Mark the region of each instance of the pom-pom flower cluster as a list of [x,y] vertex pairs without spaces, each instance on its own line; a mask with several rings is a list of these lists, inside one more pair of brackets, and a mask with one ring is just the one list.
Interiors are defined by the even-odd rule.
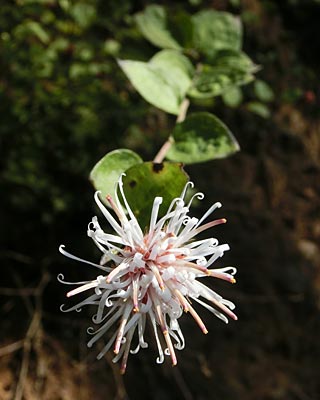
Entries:
[[185,200],[188,187],[193,187],[193,182],[188,182],[180,196],[172,201],[165,215],[158,219],[159,209],[163,199],[159,196],[154,199],[149,226],[144,234],[130,207],[123,191],[122,177],[119,178],[114,199],[108,194],[107,198],[117,218],[110,213],[100,200],[99,192],[95,192],[95,200],[105,218],[114,230],[114,234],[105,233],[94,216],[88,227],[88,233],[103,254],[100,264],[92,263],[74,256],[64,250],[64,246],[60,245],[60,252],[71,258],[95,266],[104,272],[92,281],[73,283],[64,281],[62,273],[58,278],[63,283],[81,285],[67,293],[67,298],[86,291],[92,291],[89,297],[68,309],[61,307],[62,311],[80,310],[83,306],[92,305],[96,307],[96,312],[91,321],[99,328],[88,327],[88,333],[93,336],[88,343],[89,347],[111,331],[106,344],[98,355],[100,359],[112,347],[115,354],[114,363],[121,359],[121,372],[125,372],[129,353],[135,354],[142,348],[149,347],[144,338],[145,327],[149,319],[159,353],[156,362],[162,364],[165,355],[171,356],[173,366],[177,364],[175,349],[182,350],[186,344],[178,320],[184,312],[189,312],[205,335],[208,329],[192,305],[198,303],[227,323],[227,315],[236,321],[236,316],[232,311],[235,306],[198,280],[198,278],[211,277],[222,279],[234,283],[235,267],[211,269],[212,264],[230,248],[227,244],[219,245],[216,238],[195,240],[196,236],[205,230],[226,222],[225,218],[204,223],[215,210],[221,207],[221,203],[214,203],[200,220],[188,215],[193,198],[203,199],[203,193],[196,193],[189,202]]

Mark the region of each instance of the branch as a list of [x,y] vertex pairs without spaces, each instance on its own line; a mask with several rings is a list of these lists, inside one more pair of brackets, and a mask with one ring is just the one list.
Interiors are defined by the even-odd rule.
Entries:
[[[155,157],[153,161],[155,163],[161,163],[174,142],[174,140],[172,136],[170,136],[166,142],[163,145]],[[187,111],[189,107],[190,103],[189,99],[185,98],[181,104],[179,113],[176,120],[176,123],[180,123],[184,121],[186,117]]]
[[24,343],[24,340],[20,340],[15,342],[14,342],[0,348],[0,357],[14,352],[18,350],[23,347]]
[[179,113],[177,117],[176,122],[179,123],[183,122],[185,120],[186,116],[190,103],[189,99],[187,98],[185,98],[181,104]]
[[34,341],[37,336],[40,332],[41,327],[42,309],[42,295],[45,287],[49,281],[50,277],[48,273],[44,272],[38,285],[34,290],[35,302],[35,306],[31,322],[28,329],[25,337],[23,340],[23,357],[18,380],[15,393],[14,400],[21,400],[23,397],[25,384],[27,377],[29,368],[30,356],[31,349]]

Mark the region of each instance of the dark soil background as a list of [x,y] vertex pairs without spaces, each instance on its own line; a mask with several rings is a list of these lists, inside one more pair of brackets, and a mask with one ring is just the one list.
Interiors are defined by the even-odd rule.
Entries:
[[[150,339],[150,348],[130,357],[126,375],[122,377],[110,354],[100,361],[95,360],[98,348],[86,349],[88,320],[86,311],[65,315],[58,310],[67,290],[55,280],[60,271],[70,280],[88,279],[92,271],[60,256],[57,249],[63,242],[71,252],[88,259],[97,259],[98,255],[86,235],[86,224],[96,212],[93,202],[93,190],[87,179],[90,169],[103,154],[118,147],[129,147],[150,159],[160,147],[173,120],[161,112],[147,106],[131,88],[111,60],[108,70],[98,74],[94,81],[87,75],[64,85],[60,78],[73,59],[74,47],[84,39],[94,44],[100,38],[128,39],[124,21],[125,16],[143,8],[148,2],[119,1],[108,8],[103,2],[96,2],[100,14],[94,29],[72,36],[53,78],[40,77],[31,58],[37,52],[34,44],[16,35],[12,47],[4,47],[3,70],[1,81],[1,197],[1,261],[0,400],[172,399],[201,400],[320,400],[319,364],[320,360],[320,247],[320,95],[319,74],[320,30],[319,26],[320,6],[318,1],[269,1],[245,0],[240,2],[204,1],[197,9],[211,7],[240,14],[245,26],[244,50],[263,68],[257,75],[273,88],[275,99],[269,105],[270,117],[264,118],[248,111],[246,104],[253,97],[251,85],[244,89],[244,103],[237,109],[226,108],[219,100],[212,110],[230,127],[240,143],[241,151],[233,157],[187,168],[191,178],[206,196],[195,213],[199,214],[215,201],[224,203],[220,212],[229,222],[215,233],[219,239],[230,244],[231,251],[220,261],[220,265],[234,265],[238,267],[237,285],[218,284],[217,291],[236,303],[239,320],[225,325],[208,313],[201,312],[210,332],[204,336],[187,315],[183,317],[182,324],[186,339],[186,349],[178,354],[179,366],[172,368],[169,361],[160,366],[155,363],[157,353]],[[2,29],[13,37],[16,26],[33,15],[43,16],[44,11],[50,11],[59,19],[61,11],[55,0],[31,7],[17,1],[15,6],[5,1],[0,12]],[[197,10],[190,2],[175,2],[188,10]],[[3,47],[7,36],[1,33]]]

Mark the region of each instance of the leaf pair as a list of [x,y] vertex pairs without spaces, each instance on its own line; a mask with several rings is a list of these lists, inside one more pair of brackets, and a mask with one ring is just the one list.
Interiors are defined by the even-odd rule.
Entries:
[[[137,91],[151,104],[169,113],[178,115],[184,98],[188,96],[192,98],[211,98],[225,93],[234,87],[245,84],[253,80],[253,73],[258,69],[246,54],[241,51],[242,43],[242,26],[240,20],[229,13],[210,10],[202,11],[192,16],[182,13],[169,17],[162,6],[152,5],[135,16],[138,27],[145,38],[155,45],[164,49],[156,54],[149,62],[126,60],[119,61],[119,64]],[[197,63],[196,68],[191,61]]]
[[142,96],[146,100],[153,105],[169,113],[178,115],[181,104],[187,93],[191,85],[194,68],[188,58],[174,50],[164,50],[159,52],[147,63],[139,61],[124,60],[118,62],[132,84]]
[[155,164],[152,162],[143,162],[139,155],[128,149],[118,149],[107,154],[98,162],[91,172],[90,179],[97,190],[100,190],[102,199],[105,199],[108,194],[113,196],[119,176],[124,173],[123,179],[124,189],[128,202],[143,229],[148,225],[151,212],[153,199],[157,196],[163,197],[163,203],[161,207],[159,215],[163,215],[170,204],[172,199],[179,196],[188,179],[187,175],[182,168],[182,164],[165,162],[160,164]]
[[159,48],[179,50],[188,49],[194,49],[210,58],[214,56],[215,52],[223,49],[240,50],[242,45],[242,27],[240,19],[226,12],[220,12],[213,10],[203,10],[191,16],[188,13],[180,12],[174,15],[168,15],[164,7],[157,5],[150,5],[142,12],[135,15],[135,20],[140,31],[146,39]]
[[203,112],[191,114],[181,123],[177,124],[172,134],[173,144],[166,156],[168,160],[175,161],[158,164],[151,162],[144,162],[139,155],[130,150],[120,149],[109,153],[100,160],[93,169],[90,175],[90,179],[97,190],[101,191],[103,199],[108,194],[113,194],[117,180],[121,174],[125,173],[123,180],[125,192],[130,205],[142,224],[147,224],[146,217],[150,215],[153,197],[160,196],[165,199],[161,210],[165,210],[173,198],[179,196],[188,178],[182,167],[181,163],[190,164],[224,157],[239,150],[239,145],[227,127],[216,117],[209,113]]

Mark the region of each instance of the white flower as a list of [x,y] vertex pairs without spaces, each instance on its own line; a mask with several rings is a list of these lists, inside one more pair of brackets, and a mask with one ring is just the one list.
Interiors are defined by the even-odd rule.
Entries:
[[[61,253],[71,258],[95,266],[104,272],[94,280],[86,282],[78,282],[79,286],[66,294],[69,297],[91,289],[93,294],[76,305],[64,311],[80,310],[82,306],[93,305],[98,308],[91,321],[101,326],[97,329],[88,327],[88,333],[93,336],[88,343],[89,347],[113,328],[114,332],[105,346],[98,355],[100,359],[112,346],[115,354],[114,363],[122,358],[121,371],[125,371],[129,352],[136,353],[142,348],[149,347],[143,338],[147,319],[150,320],[159,353],[156,363],[162,363],[165,355],[171,356],[173,366],[177,364],[175,349],[182,350],[186,344],[178,320],[183,312],[189,312],[204,333],[208,333],[206,327],[191,303],[199,303],[225,322],[229,322],[226,315],[236,320],[236,316],[232,311],[235,306],[198,280],[198,278],[211,277],[218,278],[234,283],[235,267],[210,269],[211,265],[230,248],[227,244],[219,245],[217,239],[212,238],[195,241],[195,236],[212,227],[226,222],[225,218],[204,223],[214,210],[221,207],[221,203],[216,203],[199,219],[188,216],[190,206],[194,198],[203,199],[204,195],[200,193],[195,194],[187,205],[185,198],[188,186],[194,187],[192,182],[187,183],[180,197],[174,199],[163,218],[158,219],[158,211],[163,199],[159,196],[154,199],[148,231],[143,233],[124,195],[121,176],[115,192],[115,200],[108,195],[107,199],[118,218],[118,222],[100,201],[99,192],[95,192],[95,200],[101,211],[116,234],[104,233],[95,216],[88,226],[88,234],[103,253],[102,261],[100,265],[83,260],[66,252],[63,245],[59,249]],[[131,344],[136,333],[137,339],[137,346],[132,351]],[[73,284],[65,281],[61,273],[58,278],[62,283]],[[166,344],[163,349],[163,342],[159,335],[159,327]],[[124,205],[119,201],[118,192]]]

